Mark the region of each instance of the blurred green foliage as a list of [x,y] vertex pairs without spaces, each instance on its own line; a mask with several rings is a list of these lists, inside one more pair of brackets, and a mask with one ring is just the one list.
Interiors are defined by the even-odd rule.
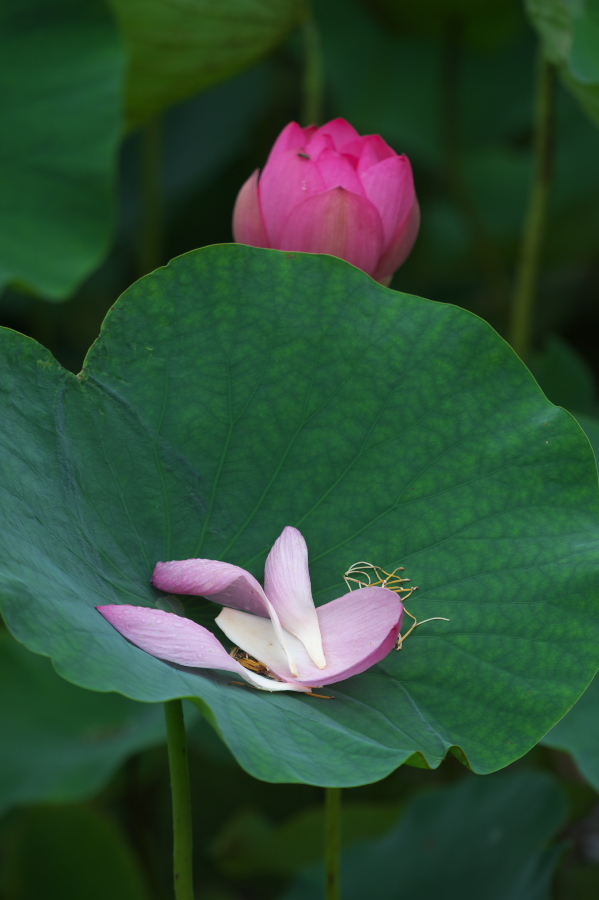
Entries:
[[113,234],[115,214],[115,170],[121,133],[122,87],[125,61],[116,26],[102,0],[90,0],[84,4],[69,0],[6,0],[0,8],[0,116],[3,137],[0,152],[0,290],[10,281],[53,301],[70,295],[90,272],[97,268],[107,254]]
[[[359,844],[345,854],[343,900],[359,900],[370,893],[374,872],[377,899],[392,900],[402,895],[419,900],[440,896],[451,900],[550,900],[553,875],[564,845],[552,840],[564,825],[567,809],[565,799],[556,780],[543,773],[523,770],[516,773],[496,775],[483,779],[468,778],[453,786],[415,797],[398,824],[382,837]],[[284,896],[284,900],[309,900],[316,895],[324,873],[316,867],[303,873]]]

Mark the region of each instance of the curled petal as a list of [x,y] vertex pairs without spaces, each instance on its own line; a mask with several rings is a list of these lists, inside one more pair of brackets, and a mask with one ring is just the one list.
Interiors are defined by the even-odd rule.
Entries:
[[278,681],[258,674],[244,668],[240,675],[253,686],[259,689],[271,692],[284,691],[292,691],[304,693],[311,693],[311,687],[297,681],[291,682],[286,682]]
[[290,651],[276,611],[270,602],[258,581],[248,572],[240,567],[224,562],[200,558],[180,561],[160,562],[156,565],[151,582],[156,587],[169,593],[198,595],[206,597],[220,604],[238,609],[245,610],[257,616],[267,616],[271,618],[277,638],[286,653],[291,673],[297,674],[296,666]]
[[339,187],[310,197],[291,212],[283,226],[278,244],[278,249],[331,254],[346,260],[372,275],[384,250],[382,224],[380,216],[372,204],[365,198]]
[[295,528],[287,526],[273,546],[266,560],[265,575],[265,592],[276,611],[283,628],[301,641],[315,665],[320,669],[325,668],[326,662],[323,650],[318,618],[312,597],[308,563],[308,553],[306,543],[300,532]]
[[205,628],[190,620],[165,611],[127,605],[111,605],[96,608],[117,631],[134,644],[154,657],[183,666],[198,668],[211,668],[234,672],[259,689],[271,691],[282,690],[307,691],[306,687],[296,682],[290,683],[276,682],[247,670],[229,654],[215,636]]
[[241,664],[231,657],[215,636],[205,628],[190,620],[165,611],[129,605],[109,605],[97,608],[104,618],[123,636],[149,654],[158,658],[184,666],[203,668],[216,668],[240,673]]
[[269,616],[268,601],[261,585],[250,573],[238,566],[214,560],[198,558],[192,559],[157,563],[152,578],[152,585],[168,593],[204,596],[220,604],[234,607],[262,616]]
[[257,169],[244,184],[240,190],[234,206],[232,227],[234,240],[247,245],[266,248],[270,247],[261,211],[258,188],[259,170]]
[[[403,606],[396,593],[382,587],[368,587],[351,592],[317,609],[327,666],[321,670],[311,661],[302,644],[291,635],[286,636],[292,654],[297,663],[299,673],[298,682],[311,686],[320,686],[344,680],[367,669],[385,657],[395,647],[403,616]],[[269,621],[251,616],[236,610],[224,609],[215,621],[228,637],[250,654],[261,661],[280,679],[287,682],[293,677],[287,666],[286,659],[274,638],[274,632]]]

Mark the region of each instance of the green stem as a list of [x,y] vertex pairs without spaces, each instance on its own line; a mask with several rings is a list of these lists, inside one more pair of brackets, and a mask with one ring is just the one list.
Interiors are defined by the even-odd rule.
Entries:
[[302,125],[305,127],[312,124],[319,124],[322,116],[323,96],[323,66],[321,42],[320,35],[309,4],[306,3],[302,26],[304,50],[303,98],[302,117]]
[[461,212],[470,232],[476,260],[485,281],[490,304],[486,311],[490,316],[504,314],[509,302],[509,285],[500,250],[489,231],[465,179],[462,143],[461,74],[464,51],[464,23],[458,18],[453,17],[446,21],[442,56],[441,79],[441,130],[444,146],[446,183],[457,207]]
[[164,237],[164,205],[162,177],[163,148],[162,124],[160,118],[155,118],[145,128],[141,136],[141,214],[139,260],[142,275],[154,270],[163,263]]
[[173,852],[174,872],[174,888],[176,900],[194,900],[192,864],[192,821],[190,787],[186,737],[183,710],[181,699],[165,702],[165,712],[172,799],[174,848]]
[[340,861],[341,845],[341,788],[326,788],[325,813],[326,874],[326,900],[341,900],[341,865]]
[[525,219],[511,312],[510,342],[521,358],[526,359],[531,347],[533,315],[537,286],[541,247],[544,234],[547,206],[552,173],[555,108],[555,75],[553,67],[545,58],[541,57],[539,67],[535,99],[535,129],[534,154],[535,170],[528,210]]

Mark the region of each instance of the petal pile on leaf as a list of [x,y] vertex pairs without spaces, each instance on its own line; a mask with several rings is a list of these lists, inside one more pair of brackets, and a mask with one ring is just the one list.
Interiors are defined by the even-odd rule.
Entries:
[[228,638],[259,664],[253,671],[228,652],[209,630],[191,620],[160,610],[128,605],[101,606],[97,609],[124,637],[153,656],[183,666],[220,669],[235,672],[256,688],[269,691],[288,690],[310,693],[312,687],[340,681],[362,672],[381,660],[393,649],[399,636],[404,608],[396,592],[384,587],[361,587],[316,609],[312,598],[306,541],[296,528],[286,527],[274,545],[266,561],[264,589],[250,573],[240,567],[216,560],[194,559],[157,563],[152,580],[154,586],[169,593],[201,595],[224,606],[215,621]]

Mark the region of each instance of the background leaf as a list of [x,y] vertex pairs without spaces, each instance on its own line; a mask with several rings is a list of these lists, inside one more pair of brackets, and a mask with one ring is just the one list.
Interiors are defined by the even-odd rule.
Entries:
[[54,300],[66,297],[101,260],[107,250],[113,231],[116,154],[121,128],[121,87],[125,60],[115,25],[103,0],[5,0],[0,11],[0,118],[3,123],[3,137],[0,152],[0,289],[13,280]]
[[[246,879],[257,874],[292,875],[306,865],[322,858],[322,837],[325,827],[325,809],[321,806],[306,809],[281,823],[275,824],[267,816],[250,809],[241,809],[212,841],[212,851],[222,871],[231,876]],[[358,803],[349,801],[343,805],[343,817],[342,840],[344,845],[384,834],[398,817],[399,806],[379,803]]]
[[543,739],[542,743],[546,746],[568,752],[573,756],[580,771],[594,788],[599,792],[599,718],[598,714],[599,704],[599,679],[597,675],[587,690],[569,712]]
[[[599,660],[596,551],[599,526],[596,467],[587,441],[570,415],[548,403],[520,361],[487,324],[463,310],[389,291],[340,260],[231,245],[193,252],[136,283],[113,309],[79,379],[64,371],[35,343],[12,333],[3,333],[3,365],[2,604],[8,627],[33,651],[51,655],[60,674],[79,685],[154,702],[181,695],[195,698],[245,769],[265,780],[350,785],[377,780],[413,756],[421,764],[436,766],[451,748],[478,772],[494,771],[523,754],[565,713],[594,675]],[[155,604],[149,577],[157,560],[198,556],[229,559],[261,576],[266,553],[286,523],[301,527],[311,550],[311,574],[318,604],[344,593],[342,574],[355,560],[368,559],[390,570],[401,564],[420,590],[409,605],[420,619],[445,615],[451,621],[426,624],[376,668],[334,687],[335,701],[270,695],[231,685],[227,675],[181,670],[148,656],[122,639],[93,609],[101,603]]]
[[7,853],[0,882],[7,900],[37,900],[41,897],[55,897],[64,900],[79,900],[84,897],[88,900],[150,900],[139,866],[121,830],[113,821],[97,812],[84,807],[59,807],[33,810],[23,816],[19,826],[13,833],[14,844]]
[[175,4],[166,0],[110,0],[127,45],[130,58],[127,92],[127,114],[131,124],[137,124],[151,117],[166,107],[238,72],[264,55],[283,39],[298,20],[301,8],[300,0],[198,0]]
[[[552,879],[560,854],[560,846],[547,846],[563,826],[567,810],[564,798],[554,778],[540,772],[525,771],[481,779],[472,777],[454,786],[417,796],[398,823],[385,837],[353,847],[343,855],[342,886],[344,900],[355,900],[367,896],[375,900],[393,900],[401,894],[416,900],[441,896],[451,900],[550,900]],[[320,868],[306,872],[284,896],[284,900],[301,900],[323,896],[324,871]]]
[[12,806],[42,802],[66,802],[86,798],[101,789],[123,761],[141,749],[163,742],[165,738],[164,713],[160,706],[138,704],[115,694],[92,694],[67,682],[56,674],[48,660],[31,653],[5,633],[0,638],[0,704],[3,726],[3,737],[0,746],[0,814]]
[[547,57],[558,65],[563,81],[576,98],[591,120],[599,125],[599,0],[582,0],[573,4],[567,0],[525,0],[525,5],[532,21],[540,34]]
[[564,341],[556,336],[549,336],[542,350],[533,355],[530,365],[531,370],[543,391],[551,402],[563,407],[574,414],[579,422],[578,414],[582,413],[586,420],[596,407],[597,393],[593,371],[586,361]]

